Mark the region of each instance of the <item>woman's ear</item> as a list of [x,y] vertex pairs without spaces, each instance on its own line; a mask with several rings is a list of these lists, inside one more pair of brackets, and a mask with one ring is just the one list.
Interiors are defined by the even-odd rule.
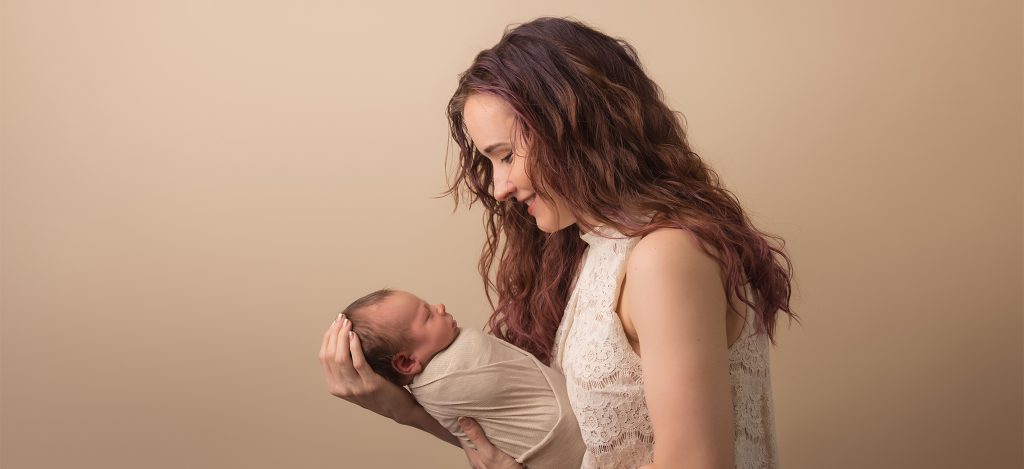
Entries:
[[420,373],[423,367],[420,361],[406,352],[399,352],[392,360],[392,366],[399,372],[405,375],[415,375]]

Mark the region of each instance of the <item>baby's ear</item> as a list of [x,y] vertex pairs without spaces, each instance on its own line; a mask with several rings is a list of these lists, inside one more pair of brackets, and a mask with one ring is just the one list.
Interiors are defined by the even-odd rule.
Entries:
[[415,375],[422,371],[422,366],[420,362],[409,354],[405,352],[400,352],[395,355],[392,361],[392,366],[399,372],[405,375]]

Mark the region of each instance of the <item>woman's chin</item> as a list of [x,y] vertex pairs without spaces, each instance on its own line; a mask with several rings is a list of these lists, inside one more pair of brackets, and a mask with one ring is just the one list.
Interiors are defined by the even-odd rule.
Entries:
[[551,220],[546,217],[535,218],[535,221],[539,230],[546,233],[554,233],[562,230],[575,223],[575,220],[565,222],[565,220]]
[[547,227],[543,224],[538,223],[537,226],[540,231],[547,233],[552,233],[558,230],[554,230],[550,228],[552,227]]

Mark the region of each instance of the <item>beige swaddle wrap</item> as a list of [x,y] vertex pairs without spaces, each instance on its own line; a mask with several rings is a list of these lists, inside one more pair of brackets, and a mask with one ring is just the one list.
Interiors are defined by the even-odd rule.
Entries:
[[450,346],[433,357],[422,372],[413,379],[409,389],[420,404],[454,435],[465,440],[465,435],[458,426],[457,418],[462,416],[475,418],[494,445],[531,469],[558,468],[579,468],[585,449],[577,422],[567,399],[563,376],[541,363],[530,354],[495,337],[474,329],[463,328]]

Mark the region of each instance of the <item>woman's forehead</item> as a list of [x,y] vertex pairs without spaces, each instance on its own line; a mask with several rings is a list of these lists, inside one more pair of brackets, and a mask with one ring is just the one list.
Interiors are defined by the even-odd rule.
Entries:
[[515,120],[515,113],[508,103],[495,95],[486,93],[477,93],[470,96],[467,100],[463,112],[465,125],[476,147],[482,152],[490,154],[489,150],[497,150],[501,144],[508,146],[511,142],[511,138]]

